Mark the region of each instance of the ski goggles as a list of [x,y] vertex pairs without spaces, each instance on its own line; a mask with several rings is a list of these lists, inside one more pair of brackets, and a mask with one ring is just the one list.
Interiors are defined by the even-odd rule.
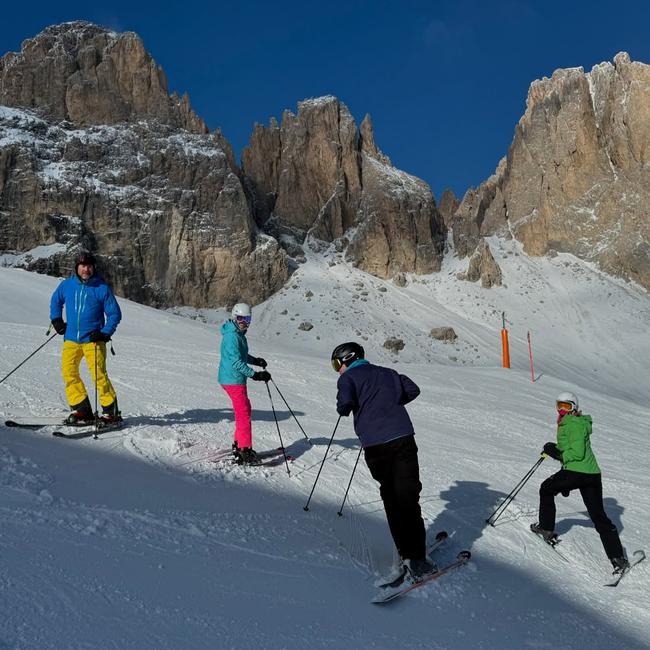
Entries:
[[238,323],[246,323],[248,326],[251,322],[252,317],[250,316],[243,316],[237,315],[235,318]]
[[341,360],[337,358],[335,358],[331,360],[331,364],[334,371],[338,373],[343,364]]
[[574,410],[574,404],[571,402],[560,401],[556,402],[556,407],[558,411],[562,411],[561,410],[570,412]]

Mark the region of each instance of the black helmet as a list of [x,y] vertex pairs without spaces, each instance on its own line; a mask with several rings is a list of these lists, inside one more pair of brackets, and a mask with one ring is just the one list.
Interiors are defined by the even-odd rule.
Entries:
[[365,353],[363,347],[359,344],[355,342],[349,342],[338,345],[333,351],[331,357],[332,366],[337,373],[343,365],[350,365],[353,361],[365,358]]
[[95,256],[91,253],[87,251],[82,251],[76,255],[75,260],[75,271],[79,264],[84,264],[96,266],[96,260]]

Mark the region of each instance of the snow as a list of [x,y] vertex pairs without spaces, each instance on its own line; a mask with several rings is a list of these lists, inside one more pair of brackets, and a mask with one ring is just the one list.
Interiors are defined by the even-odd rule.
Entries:
[[11,266],[19,266],[25,263],[38,259],[47,259],[58,254],[64,254],[67,250],[66,244],[55,243],[54,244],[38,246],[25,252],[17,254],[7,253],[0,254],[0,266],[6,267]]
[[[647,293],[570,256],[527,258],[515,242],[491,238],[489,244],[508,287],[488,290],[455,278],[468,262],[447,256],[441,273],[415,278],[401,288],[353,269],[331,250],[319,256],[310,252],[283,290],[255,309],[249,337],[251,353],[266,357],[275,383],[314,444],[311,448],[273,385],[269,386],[282,437],[295,462],[260,468],[241,468],[215,459],[231,442],[233,421],[230,403],[216,381],[220,324],[227,314],[224,309],[159,311],[121,299],[124,315],[108,366],[129,426],[94,439],[67,441],[52,437],[49,430],[0,429],[0,648],[389,648],[490,649],[551,648],[650,648],[650,615],[646,609],[649,563],[643,563],[615,589],[603,588],[610,568],[578,495],[556,500],[565,564],[526,530],[536,516],[538,484],[559,466],[547,459],[493,529],[484,521],[534,463],[544,442],[554,438],[553,398],[564,389],[575,391],[594,420],[593,446],[603,470],[605,505],[629,552],[646,547],[650,512],[648,375],[650,306]],[[360,339],[371,361],[388,364],[413,377],[423,392],[410,407],[420,450],[423,514],[430,533],[446,528],[453,536],[438,557],[447,561],[465,547],[474,553],[470,565],[388,606],[371,605],[375,579],[391,570],[392,548],[378,491],[363,462],[359,463],[341,518],[337,514],[359,450],[349,418],[342,419],[307,512],[303,509],[335,425],[335,377],[328,360],[335,343]],[[0,376],[4,376],[46,340],[48,299],[59,280],[14,269],[0,269]],[[0,415],[55,414],[66,408],[59,366],[61,342],[58,337],[0,385]],[[277,447],[279,436],[265,385],[251,381],[255,447],[261,450]],[[512,370],[501,369],[499,343],[502,311],[510,325]],[[452,325],[460,337],[455,344],[429,338],[430,327]],[[407,342],[398,356],[381,347],[394,334]],[[526,335],[531,331],[537,381],[531,382]],[[304,319],[315,325],[309,333],[297,329]]]
[[420,198],[425,201],[430,198],[431,192],[427,184],[419,178],[402,171],[371,156],[364,154],[364,162],[368,163],[374,167],[376,172],[384,178],[387,182],[387,189],[391,195],[397,198],[403,198],[409,196],[415,196]]
[[333,95],[327,95],[323,96],[308,98],[298,102],[298,107],[299,111],[302,107],[308,108],[309,107],[322,107],[328,105],[332,103],[338,103],[339,100]]

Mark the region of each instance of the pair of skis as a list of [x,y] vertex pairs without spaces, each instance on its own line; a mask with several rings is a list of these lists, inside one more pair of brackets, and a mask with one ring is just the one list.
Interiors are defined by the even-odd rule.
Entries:
[[[635,550],[629,560],[629,565],[624,569],[613,574],[613,578],[604,584],[604,586],[611,587],[616,587],[629,572],[641,562],[646,559],[646,553],[642,550]],[[557,550],[557,546],[562,540],[556,535],[550,538],[545,537],[531,528],[531,532],[542,542],[549,547],[561,558],[566,562],[571,561]]]
[[[398,576],[392,580],[379,585],[380,592],[370,601],[375,604],[382,604],[390,602],[397,599],[413,590],[423,586],[465,565],[471,557],[471,552],[467,550],[462,550],[457,556],[455,560],[443,566],[437,567],[435,571],[426,575],[419,579],[414,579],[408,575],[408,570],[404,565]],[[430,556],[438,550],[445,542],[449,537],[447,531],[441,531],[436,535],[434,543],[427,548],[427,556]]]
[[[211,461],[217,463],[225,462],[229,464],[243,466],[272,466],[284,463],[283,448],[278,446],[278,448],[256,452],[257,458],[255,462],[243,463],[238,463],[231,450],[219,450],[215,455],[210,457]],[[294,455],[286,454],[287,461],[291,462],[295,460]]]
[[50,426],[62,426],[76,431],[72,431],[56,430],[52,431],[52,435],[59,438],[76,439],[80,439],[89,437],[112,430],[120,429],[124,424],[124,420],[109,423],[101,420],[81,422],[76,424],[71,424],[54,417],[31,417],[29,418],[16,418],[5,421],[4,425],[8,427],[35,430]]

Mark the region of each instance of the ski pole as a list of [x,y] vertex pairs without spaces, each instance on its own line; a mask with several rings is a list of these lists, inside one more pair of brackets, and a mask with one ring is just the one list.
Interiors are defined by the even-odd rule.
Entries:
[[359,460],[361,453],[363,448],[361,447],[357,456],[350,478],[340,509],[337,513],[339,517],[342,517],[342,512],[349,490],[351,486],[352,482]]
[[[4,377],[0,381],[2,383],[32,357],[59,334],[57,332],[49,338],[26,358],[12,370]],[[49,328],[46,334],[49,334]]]
[[298,425],[305,438],[306,438],[310,445],[313,445],[310,439],[307,435],[303,428],[300,424],[296,416],[284,397],[272,378],[271,377],[271,381],[275,388],[287,407],[294,419]]
[[507,508],[515,497],[531,477],[547,456],[547,454],[542,453],[539,459],[506,497],[504,500],[486,520],[487,523],[494,527],[495,523]]
[[328,443],[326,451],[315,480],[309,496],[307,502],[303,508],[305,511],[309,511],[309,504],[313,494],[321,472],[326,459],[337,429],[341,419],[341,416],[338,418],[331,437]]
[[98,366],[97,361],[97,350],[98,346],[96,341],[94,344],[94,360],[95,374],[94,379],[95,389],[94,394],[95,392],[95,431],[93,437],[96,441],[98,438],[99,421],[98,408],[98,379],[97,370]]
[[280,442],[280,447],[281,447],[288,475],[290,476],[290,470],[288,465],[288,461],[280,430],[279,425],[270,390],[267,380],[265,383],[271,404],[272,409]]

